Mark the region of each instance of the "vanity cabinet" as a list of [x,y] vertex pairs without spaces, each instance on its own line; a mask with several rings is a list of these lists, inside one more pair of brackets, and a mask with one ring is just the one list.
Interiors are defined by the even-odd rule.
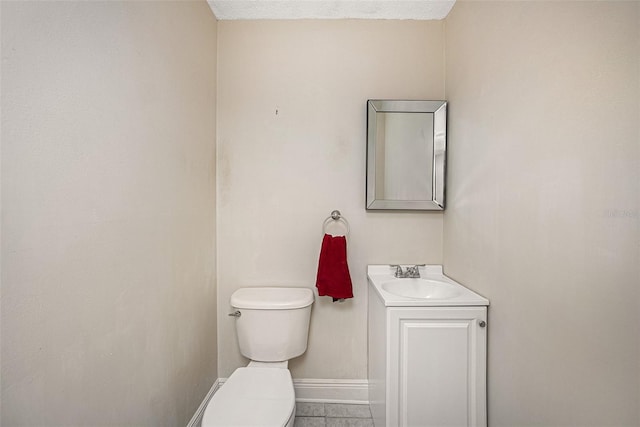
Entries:
[[425,427],[466,426],[481,427],[487,425],[486,404],[486,372],[487,306],[386,306],[383,297],[369,286],[369,396],[375,427],[402,427],[406,426]]

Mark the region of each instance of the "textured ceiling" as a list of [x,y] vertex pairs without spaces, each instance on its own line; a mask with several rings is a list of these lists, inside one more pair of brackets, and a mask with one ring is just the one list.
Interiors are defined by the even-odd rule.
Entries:
[[454,5],[455,0],[207,0],[216,17],[220,20],[279,19],[398,19],[421,20],[435,20],[444,19]]

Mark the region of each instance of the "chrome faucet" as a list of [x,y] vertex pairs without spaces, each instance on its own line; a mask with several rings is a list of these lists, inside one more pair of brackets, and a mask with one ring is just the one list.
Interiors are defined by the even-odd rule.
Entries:
[[408,267],[404,271],[400,265],[391,265],[391,267],[396,269],[394,275],[397,278],[420,278],[419,267],[422,265],[415,265],[412,267]]
[[406,277],[411,278],[420,278],[419,266],[417,265],[412,266],[414,267],[408,267],[406,271]]

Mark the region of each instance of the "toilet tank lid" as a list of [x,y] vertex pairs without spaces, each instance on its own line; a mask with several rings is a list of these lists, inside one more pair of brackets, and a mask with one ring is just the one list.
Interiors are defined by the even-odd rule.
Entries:
[[240,288],[233,293],[230,301],[232,306],[236,308],[270,310],[303,308],[312,304],[314,300],[314,295],[312,290],[308,288],[260,287],[252,288]]

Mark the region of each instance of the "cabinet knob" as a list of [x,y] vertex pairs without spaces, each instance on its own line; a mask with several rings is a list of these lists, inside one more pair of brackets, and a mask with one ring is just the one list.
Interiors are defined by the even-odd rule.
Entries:
[[483,320],[482,319],[479,323],[479,326],[482,328],[486,327],[486,322]]

